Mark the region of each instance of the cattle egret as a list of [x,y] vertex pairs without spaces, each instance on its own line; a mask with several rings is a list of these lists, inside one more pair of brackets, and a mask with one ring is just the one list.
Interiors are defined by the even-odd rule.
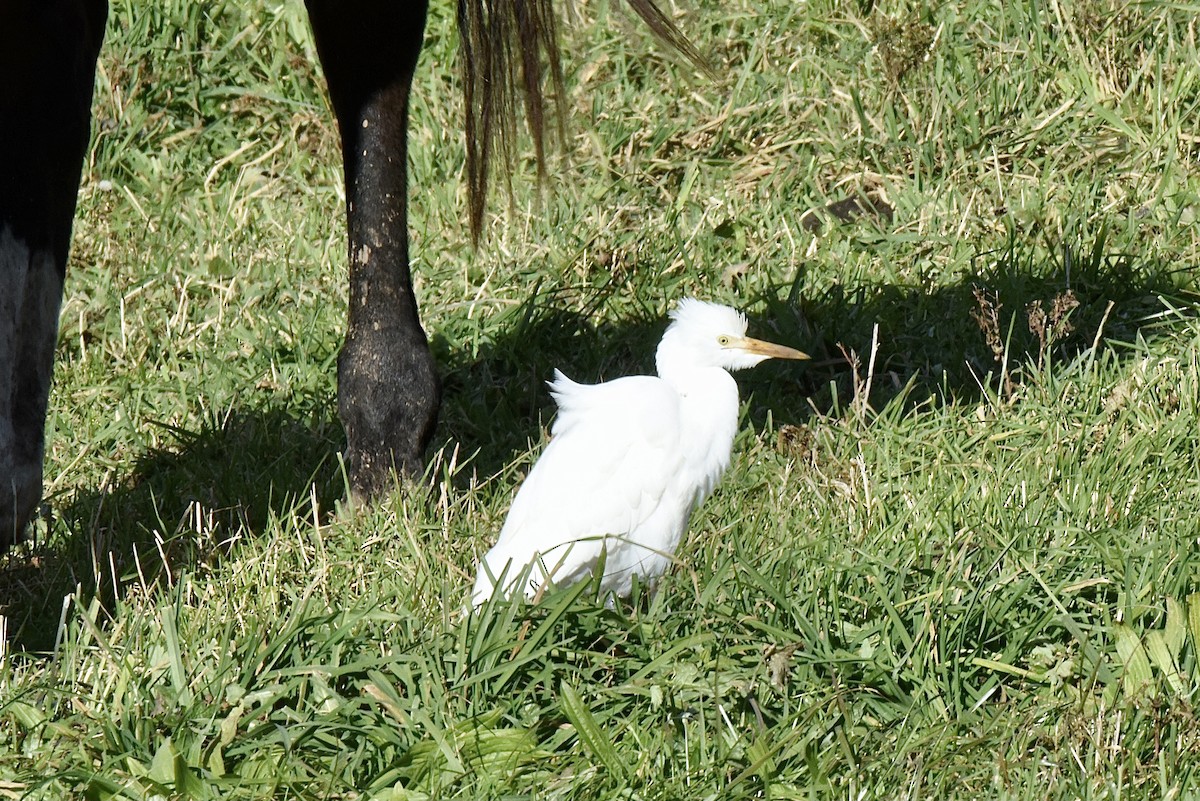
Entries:
[[629,595],[634,574],[651,581],[668,569],[692,511],[709,495],[729,465],[738,416],[737,384],[728,371],[749,368],[769,358],[806,359],[808,355],[787,347],[746,337],[747,319],[733,308],[688,298],[679,303],[656,352],[657,376],[630,376],[595,385],[577,384],[558,370],[549,384],[559,410],[549,443],[518,491],[498,540],[480,563],[471,603],[477,607],[494,594],[499,583],[507,596],[524,580],[524,594],[532,598],[547,581],[561,588],[590,577],[603,555],[602,594]]

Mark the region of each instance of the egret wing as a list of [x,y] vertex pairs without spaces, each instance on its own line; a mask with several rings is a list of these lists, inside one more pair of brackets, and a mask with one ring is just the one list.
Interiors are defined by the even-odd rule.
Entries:
[[[558,372],[551,387],[559,407],[550,442],[518,491],[496,546],[485,557],[476,586],[476,599],[491,592],[486,570],[496,577],[507,568],[506,585],[518,576],[525,567],[539,559],[557,582],[569,583],[587,573],[600,557],[605,535],[625,536],[655,512],[682,466],[678,393],[659,378],[640,376],[624,378],[597,385],[577,384]],[[535,570],[530,579],[539,584],[543,574]],[[618,547],[619,540],[608,540],[609,548]]]

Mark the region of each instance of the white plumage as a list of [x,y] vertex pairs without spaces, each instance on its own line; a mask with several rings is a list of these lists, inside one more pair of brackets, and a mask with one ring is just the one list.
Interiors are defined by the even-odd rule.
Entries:
[[745,337],[747,319],[733,308],[688,298],[679,303],[657,350],[658,377],[630,376],[595,385],[578,384],[556,370],[550,387],[559,409],[550,442],[518,491],[496,545],[481,559],[471,602],[478,606],[497,591],[497,581],[508,595],[524,577],[523,592],[532,597],[547,579],[561,587],[587,578],[605,552],[602,592],[629,595],[634,574],[652,580],[668,569],[692,511],[709,495],[729,465],[738,414],[738,387],[728,371],[751,367],[768,358],[807,359],[800,351]]

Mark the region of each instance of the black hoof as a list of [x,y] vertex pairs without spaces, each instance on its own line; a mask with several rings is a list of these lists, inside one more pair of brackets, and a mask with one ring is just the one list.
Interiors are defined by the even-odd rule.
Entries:
[[440,400],[440,383],[433,358],[423,333],[418,329],[416,337],[410,332],[393,329],[349,335],[338,361],[339,411],[347,437],[345,456],[352,501],[370,500],[394,488],[396,475],[419,476],[424,470],[424,453],[435,428]]

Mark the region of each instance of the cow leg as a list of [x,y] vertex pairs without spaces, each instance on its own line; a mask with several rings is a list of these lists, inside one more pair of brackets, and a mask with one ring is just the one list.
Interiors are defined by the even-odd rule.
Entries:
[[353,495],[370,497],[390,487],[394,470],[410,474],[421,472],[424,450],[433,432],[440,400],[439,378],[419,317],[412,286],[408,253],[406,174],[408,105],[411,82],[422,40],[427,0],[307,0],[306,4],[341,135],[346,186],[350,285],[348,331],[338,362],[339,412],[347,435],[346,461]]
[[0,3],[0,163],[0,552],[19,540],[41,497],[45,423],[64,276],[80,174],[88,141],[96,59],[102,38],[108,4],[102,0],[35,0]]

